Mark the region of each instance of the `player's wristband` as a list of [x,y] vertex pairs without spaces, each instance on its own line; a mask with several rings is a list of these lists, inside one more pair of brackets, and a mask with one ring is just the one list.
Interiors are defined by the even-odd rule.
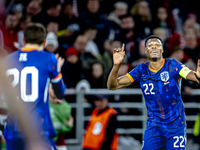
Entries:
[[187,75],[192,71],[187,67],[186,66],[184,67],[180,70],[179,74],[182,78],[186,79]]

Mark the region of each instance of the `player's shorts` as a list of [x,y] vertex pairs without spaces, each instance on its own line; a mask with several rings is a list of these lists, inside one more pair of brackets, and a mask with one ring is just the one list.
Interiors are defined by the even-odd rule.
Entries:
[[[14,139],[10,140],[6,140],[6,149],[9,150],[27,150],[27,146],[25,141],[24,143],[24,140],[20,139]],[[44,150],[57,150],[55,142],[54,143],[53,139],[49,138],[47,140],[46,138],[46,143],[41,143],[47,148]]]
[[157,127],[147,127],[145,131],[142,146],[142,150],[184,150],[186,145],[187,140],[186,133],[186,127],[173,129],[169,129]]

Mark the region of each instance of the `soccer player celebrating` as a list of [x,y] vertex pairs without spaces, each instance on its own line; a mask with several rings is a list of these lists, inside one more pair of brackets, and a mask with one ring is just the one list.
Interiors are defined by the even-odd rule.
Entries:
[[161,39],[158,36],[152,35],[146,39],[145,44],[145,52],[150,62],[140,64],[135,68],[131,71],[125,75],[117,78],[118,71],[123,60],[125,55],[124,48],[124,43],[122,48],[114,49],[113,58],[113,67],[108,78],[107,85],[109,90],[116,90],[123,87],[127,86],[136,81],[140,82],[141,89],[145,98],[145,103],[146,103],[148,119],[147,122],[147,126],[144,134],[142,150],[153,150],[157,149],[176,150],[184,150],[186,143],[186,119],[185,115],[184,106],[181,98],[180,87],[181,78],[199,83],[200,73],[200,60],[198,60],[197,69],[196,71],[192,71],[182,64],[174,59],[164,58],[162,57],[163,49],[163,44]]
[[[57,56],[57,60],[55,55],[51,53],[44,51],[43,50],[45,43],[46,34],[46,30],[44,26],[40,24],[36,23],[31,23],[26,27],[24,31],[24,35],[25,47],[9,55],[5,59],[7,63],[7,69],[6,73],[8,77],[12,77],[12,85],[17,92],[17,99],[23,101],[25,105],[26,114],[28,115],[30,119],[32,124],[34,125],[34,129],[29,129],[33,130],[37,129],[40,136],[46,143],[46,149],[56,149],[55,144],[51,138],[56,135],[52,124],[49,112],[48,97],[48,91],[49,83],[51,80],[56,96],[61,99],[62,97],[63,99],[65,86],[64,86],[62,81],[61,68],[64,61],[63,59]],[[7,148],[9,150],[22,150],[29,149],[27,143],[24,135],[21,131],[23,130],[18,121],[20,121],[11,113],[11,109],[8,113],[7,123],[4,132],[4,136],[6,140]],[[13,103],[17,103],[14,100]]]

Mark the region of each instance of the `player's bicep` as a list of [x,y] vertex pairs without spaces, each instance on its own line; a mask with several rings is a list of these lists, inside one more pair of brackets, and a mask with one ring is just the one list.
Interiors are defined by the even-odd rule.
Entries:
[[118,80],[117,84],[117,88],[115,89],[121,89],[119,88],[125,87],[131,84],[132,83],[128,76],[126,75],[120,77],[116,80]]
[[190,76],[188,76],[192,70],[191,71],[188,67],[184,66],[180,71],[179,74],[182,78],[190,80]]

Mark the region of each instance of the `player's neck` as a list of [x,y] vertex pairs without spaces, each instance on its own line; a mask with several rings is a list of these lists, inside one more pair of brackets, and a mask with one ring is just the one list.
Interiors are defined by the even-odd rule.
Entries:
[[151,60],[149,62],[150,67],[149,65],[149,67],[154,70],[159,70],[162,65],[164,60],[162,59],[164,58],[161,58],[159,59],[155,62]]
[[43,51],[44,47],[43,45],[33,44],[28,44],[30,43],[26,44],[25,44],[24,48],[26,48],[35,49],[39,51]]

